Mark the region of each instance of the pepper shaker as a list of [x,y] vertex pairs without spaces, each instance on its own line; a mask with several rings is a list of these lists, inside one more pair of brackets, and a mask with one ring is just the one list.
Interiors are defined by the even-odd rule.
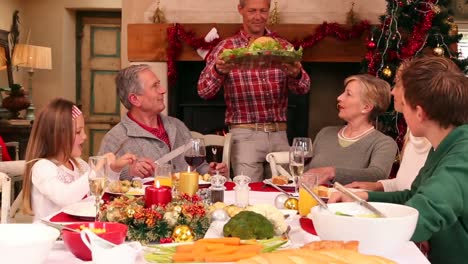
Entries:
[[217,174],[213,175],[210,180],[211,184],[210,188],[209,188],[211,196],[211,203],[222,202],[224,202],[224,193],[225,189],[226,189],[224,185],[226,181],[226,178],[222,175],[220,175],[217,171]]

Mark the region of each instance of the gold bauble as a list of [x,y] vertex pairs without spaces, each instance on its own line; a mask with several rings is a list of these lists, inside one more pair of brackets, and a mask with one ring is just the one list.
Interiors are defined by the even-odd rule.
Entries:
[[298,199],[291,197],[292,198],[288,198],[284,203],[284,207],[287,209],[293,210],[297,210],[298,208]]
[[382,70],[382,75],[386,78],[391,78],[393,73],[391,69],[388,66],[386,67]]
[[178,225],[180,226],[176,226],[173,231],[172,238],[174,242],[189,242],[194,240],[194,236],[193,232],[190,227],[189,227],[186,225]]
[[433,54],[437,56],[443,56],[444,54],[444,49],[442,47],[438,46],[433,49]]

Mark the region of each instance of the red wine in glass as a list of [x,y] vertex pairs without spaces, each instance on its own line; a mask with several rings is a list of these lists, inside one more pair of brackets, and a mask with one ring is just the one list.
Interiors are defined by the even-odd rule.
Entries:
[[304,165],[307,166],[308,166],[312,159],[312,158],[311,154],[310,156],[305,156],[304,159]]
[[184,156],[186,162],[193,168],[195,168],[199,166],[204,162],[205,158],[205,156],[197,155],[191,155],[187,156],[188,155]]

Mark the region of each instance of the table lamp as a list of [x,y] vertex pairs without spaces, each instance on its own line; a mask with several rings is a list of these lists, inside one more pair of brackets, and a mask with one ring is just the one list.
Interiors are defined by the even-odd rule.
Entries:
[[28,68],[29,94],[31,103],[27,110],[26,115],[26,119],[30,120],[34,120],[34,111],[35,109],[33,103],[32,80],[35,69],[52,69],[51,48],[47,47],[37,46],[26,44],[17,44],[15,46],[12,61],[13,65],[21,67]]

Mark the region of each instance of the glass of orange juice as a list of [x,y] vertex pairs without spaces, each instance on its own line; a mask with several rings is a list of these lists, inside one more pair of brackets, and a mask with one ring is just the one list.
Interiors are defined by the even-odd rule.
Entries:
[[[318,203],[304,188],[302,188],[300,184],[299,191],[299,214],[302,216],[307,216],[310,212],[311,208],[319,204]],[[301,183],[305,183],[309,189],[313,191],[318,194],[318,175],[316,174],[306,174],[308,175],[304,175],[301,179]]]
[[154,182],[159,181],[160,185],[172,187],[172,165],[170,164],[162,164],[158,166],[155,171],[155,177]]

